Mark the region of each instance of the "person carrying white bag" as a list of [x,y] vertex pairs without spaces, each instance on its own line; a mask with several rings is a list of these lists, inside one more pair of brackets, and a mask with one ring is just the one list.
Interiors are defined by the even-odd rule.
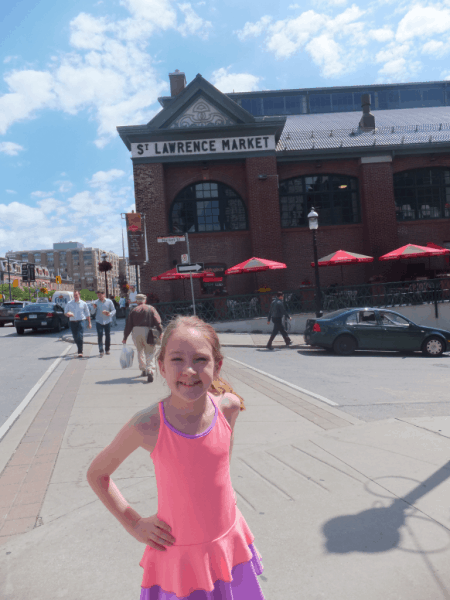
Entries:
[[162,325],[160,316],[154,307],[146,304],[146,297],[143,293],[136,296],[137,306],[131,310],[126,321],[124,332],[123,344],[125,344],[130,332],[137,350],[139,366],[143,376],[147,376],[148,382],[152,382],[156,373],[155,346],[160,341],[162,334]]

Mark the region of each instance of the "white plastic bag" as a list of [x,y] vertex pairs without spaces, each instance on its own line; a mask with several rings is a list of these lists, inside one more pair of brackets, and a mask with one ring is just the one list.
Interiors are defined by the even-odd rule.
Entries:
[[126,346],[127,345],[123,344],[122,351],[120,355],[120,364],[123,369],[132,367],[134,356],[134,349]]

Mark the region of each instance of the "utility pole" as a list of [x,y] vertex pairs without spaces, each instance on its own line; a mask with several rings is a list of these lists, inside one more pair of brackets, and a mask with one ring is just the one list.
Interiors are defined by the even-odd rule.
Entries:
[[11,282],[10,267],[10,263],[9,256],[7,256],[8,272],[9,290],[9,299],[11,303]]

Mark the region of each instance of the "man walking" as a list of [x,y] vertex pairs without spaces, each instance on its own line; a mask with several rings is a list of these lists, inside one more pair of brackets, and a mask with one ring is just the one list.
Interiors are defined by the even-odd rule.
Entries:
[[134,307],[135,307],[137,302],[136,301],[137,293],[134,285],[130,285],[130,290],[128,294],[127,305],[126,314],[126,318],[128,318],[129,314]]
[[292,343],[283,326],[282,322],[282,318],[285,314],[290,319],[283,302],[284,296],[282,292],[278,292],[276,297],[273,301],[270,308],[268,318],[268,324],[270,324],[271,317],[274,325],[273,330],[266,347],[270,350],[273,350],[272,343],[278,332],[282,335],[287,347]]
[[112,326],[117,326],[117,321],[116,317],[117,315],[117,311],[119,307],[119,304],[116,299],[114,295],[110,295],[109,299],[110,299],[113,304],[115,311],[115,312],[112,316],[111,314],[112,320]]
[[96,308],[96,313],[95,313],[98,338],[98,342],[100,357],[103,357],[104,353],[103,348],[103,333],[105,333],[105,344],[106,354],[110,355],[110,335],[111,323],[116,311],[112,300],[106,298],[104,291],[97,291],[98,299],[92,303]]
[[64,312],[70,319],[70,325],[74,341],[77,345],[79,359],[83,357],[83,322],[87,320],[88,322],[88,327],[91,328],[91,318],[87,303],[81,300],[79,291],[75,290],[74,293],[74,299],[66,304]]
[[147,376],[148,383],[153,381],[156,370],[155,349],[156,341],[151,330],[156,327],[161,338],[162,332],[162,326],[160,316],[154,307],[146,304],[146,297],[143,293],[136,296],[137,306],[132,309],[129,314],[125,325],[123,343],[124,345],[130,333],[137,350],[139,365],[143,376]]

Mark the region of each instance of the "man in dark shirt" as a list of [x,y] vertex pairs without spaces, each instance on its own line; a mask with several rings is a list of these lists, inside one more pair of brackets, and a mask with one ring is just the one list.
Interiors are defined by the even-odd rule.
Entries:
[[266,347],[270,350],[273,350],[272,343],[278,332],[280,332],[284,339],[287,347],[292,343],[283,326],[282,322],[282,318],[285,314],[290,319],[283,302],[284,296],[282,292],[278,292],[276,297],[273,301],[270,308],[268,318],[268,324],[270,324],[271,317],[274,325],[273,330]]
[[137,350],[139,365],[143,376],[147,376],[148,382],[152,382],[156,372],[155,347],[157,340],[151,332],[153,328],[157,329],[160,338],[162,334],[162,326],[160,316],[154,307],[146,304],[146,297],[143,293],[136,296],[137,306],[132,309],[129,314],[125,325],[123,343],[125,344],[130,332]]

